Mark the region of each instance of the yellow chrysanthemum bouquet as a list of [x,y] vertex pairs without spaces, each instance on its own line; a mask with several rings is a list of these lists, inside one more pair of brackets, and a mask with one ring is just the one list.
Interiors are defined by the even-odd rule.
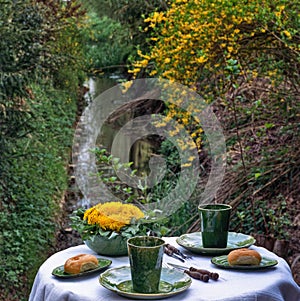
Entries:
[[110,203],[99,204],[85,211],[83,219],[86,220],[89,225],[96,225],[104,230],[120,232],[122,228],[123,228],[131,224],[132,219],[138,220],[146,215],[137,207],[131,204],[123,204],[120,202],[108,202]]
[[109,238],[113,238],[117,235],[120,235],[126,238],[137,235],[146,235],[148,231],[152,231],[158,234],[156,230],[158,229],[148,216],[146,216],[144,212],[135,205],[118,202],[108,202],[104,203],[100,203],[86,210],[82,208],[75,211],[71,217],[72,223],[72,227],[80,233],[83,240],[90,239],[94,236],[99,235]]
[[85,210],[81,208],[75,211],[71,217],[73,229],[77,230],[80,234],[87,246],[99,254],[106,255],[122,255],[126,254],[127,250],[126,242],[128,238],[135,236],[153,234],[160,237],[163,234],[161,224],[153,221],[150,216],[147,215],[135,205],[118,202],[107,202],[105,203],[100,203],[90,208]]

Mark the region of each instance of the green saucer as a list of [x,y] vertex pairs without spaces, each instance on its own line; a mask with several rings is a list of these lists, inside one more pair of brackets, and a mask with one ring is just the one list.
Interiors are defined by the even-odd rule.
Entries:
[[240,233],[232,232],[228,232],[228,242],[226,248],[204,248],[202,244],[202,237],[201,232],[195,232],[191,233],[185,234],[176,239],[176,242],[181,246],[194,253],[200,254],[211,255],[217,255],[228,254],[230,251],[241,248],[246,248],[254,244],[256,240],[252,236]]
[[132,287],[130,266],[123,266],[116,268],[112,268],[102,273],[99,278],[99,281],[101,285],[109,290],[114,292],[122,296],[128,297],[133,299],[137,299],[154,300],[166,298],[180,293],[184,291],[190,287],[192,281],[190,277],[186,274],[181,271],[178,271],[174,269],[162,268],[161,281],[160,280],[159,290],[157,293],[149,294],[140,293],[133,291]]

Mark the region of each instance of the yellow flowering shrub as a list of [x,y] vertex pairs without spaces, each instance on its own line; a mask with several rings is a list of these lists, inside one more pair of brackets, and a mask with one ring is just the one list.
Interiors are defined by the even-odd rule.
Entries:
[[92,225],[96,225],[105,230],[120,232],[122,228],[131,223],[132,219],[138,220],[145,216],[143,212],[137,207],[131,204],[124,204],[120,202],[109,202],[102,204],[98,204],[90,208],[85,211],[83,219],[87,221],[88,224]]
[[[169,3],[169,9],[164,12],[156,12],[145,20],[153,32],[151,40],[152,46],[149,54],[139,53],[141,60],[135,63],[132,71],[135,75],[143,68],[148,67],[149,76],[158,76],[193,87],[197,90],[209,93],[213,90],[222,94],[226,87],[227,74],[226,70],[227,60],[234,59],[241,63],[240,75],[249,79],[261,75],[272,77],[282,75],[282,68],[275,69],[276,58],[281,59],[281,55],[285,53],[290,55],[295,63],[299,62],[299,15],[296,4],[292,4],[288,1],[259,0],[241,1],[229,0],[194,0],[190,1],[174,0]],[[213,78],[218,86],[209,85]],[[204,98],[209,99],[207,93]]]
[[[150,47],[149,53],[138,52],[141,59],[134,64],[132,71],[134,79],[141,70],[146,70],[150,77],[161,77],[170,81],[175,81],[188,86],[198,92],[207,103],[225,98],[239,87],[252,85],[258,79],[262,78],[270,83],[270,89],[266,92],[269,99],[278,97],[283,94],[281,88],[283,82],[290,82],[289,86],[299,87],[300,38],[299,33],[300,24],[299,11],[296,2],[284,0],[253,0],[247,1],[225,0],[171,0],[167,11],[157,12],[144,20],[148,25],[147,30],[151,30],[152,36],[149,41]],[[184,112],[172,104],[168,108],[167,116],[174,118],[180,123],[189,128],[192,136],[199,148],[201,144],[201,129],[197,127],[188,112],[193,112],[193,106]]]

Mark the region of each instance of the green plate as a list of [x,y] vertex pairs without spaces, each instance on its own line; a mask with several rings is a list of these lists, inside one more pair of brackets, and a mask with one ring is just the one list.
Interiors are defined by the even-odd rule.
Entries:
[[227,256],[228,255],[221,255],[223,256],[213,257],[211,260],[212,263],[217,266],[221,268],[227,269],[246,270],[254,270],[268,268],[272,267],[278,264],[278,262],[277,260],[264,257],[262,257],[262,259],[260,263],[260,265],[236,265],[232,266],[228,263]]
[[98,267],[94,269],[90,270],[77,274],[69,274],[64,272],[64,265],[57,267],[52,271],[52,275],[53,275],[59,278],[75,278],[85,276],[96,272],[103,271],[103,270],[111,265],[112,261],[107,259],[101,258],[97,258],[98,260]]
[[241,248],[246,248],[254,244],[256,241],[252,236],[240,233],[232,232],[228,232],[228,242],[226,248],[204,248],[202,244],[202,239],[201,232],[195,232],[193,233],[185,234],[176,239],[176,242],[181,246],[194,253],[200,254],[211,255],[219,255],[228,254],[230,251]]
[[148,294],[135,292],[132,288],[131,275],[130,266],[123,266],[116,268],[112,268],[102,273],[99,278],[99,281],[102,286],[122,296],[128,297],[134,299],[154,300],[166,298],[175,295],[184,291],[190,287],[192,281],[190,277],[186,274],[181,271],[178,271],[174,269],[162,268],[162,271],[160,284],[160,288],[158,293]]

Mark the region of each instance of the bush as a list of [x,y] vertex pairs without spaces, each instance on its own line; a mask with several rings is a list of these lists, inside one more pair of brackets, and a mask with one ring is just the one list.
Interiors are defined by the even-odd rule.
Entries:
[[[33,85],[32,92],[34,98],[30,101],[31,113],[36,117],[30,121],[35,131],[22,138],[17,140],[7,154],[11,157],[10,165],[5,168],[5,186],[2,186],[1,195],[0,227],[1,257],[0,279],[4,279],[1,284],[3,290],[10,290],[14,288],[20,295],[25,292],[19,289],[25,284],[28,290],[38,267],[48,256],[48,251],[53,244],[54,235],[56,228],[55,218],[60,213],[59,203],[68,183],[66,167],[69,157],[69,152],[72,142],[72,127],[76,113],[76,98],[71,101],[67,102],[67,94]],[[25,276],[29,277],[30,281],[19,281]],[[41,102],[37,103],[38,98]]]
[[[122,27],[122,31],[118,33],[120,36],[126,38],[131,44],[134,48],[137,47],[144,49],[147,45],[145,37],[145,32],[141,29],[145,27],[145,23],[143,21],[143,17],[146,16],[155,11],[159,11],[167,9],[167,2],[162,0],[137,0],[133,1],[123,0],[86,0],[84,4],[92,11],[97,14],[99,18],[107,17],[115,21]],[[135,57],[137,52],[132,50],[131,55]]]
[[66,166],[72,141],[72,125],[75,120],[78,85],[82,83],[83,78],[82,63],[84,62],[81,31],[85,13],[77,1],[45,1],[41,0],[9,1],[0,0],[0,31],[1,35],[0,48],[0,179],[0,259],[1,296],[5,300],[25,300],[33,277],[38,267],[48,254],[47,249],[52,245],[56,226],[55,218],[59,213],[59,202],[67,184]]
[[200,92],[207,92],[208,94],[203,94],[207,100],[213,100],[209,96],[224,96],[232,82],[232,69],[228,67],[228,62],[235,59],[241,67],[236,74],[242,80],[250,82],[254,79],[262,76],[274,81],[273,86],[287,76],[296,83],[300,77],[292,71],[299,68],[299,36],[297,35],[299,24],[297,5],[286,1],[265,1],[262,8],[261,1],[256,0],[248,1],[217,1],[213,0],[199,1],[171,1],[169,10],[160,13],[156,12],[146,19],[149,28],[153,30],[152,39],[154,44],[147,56],[141,55],[142,59],[136,63],[135,73],[139,72],[141,68],[148,67],[150,76],[157,75],[172,80],[176,80],[188,86],[194,86]]
[[127,59],[133,50],[133,46],[129,37],[129,32],[127,28],[116,21],[105,16],[100,18],[94,13],[90,13],[88,24],[89,32],[86,32],[86,36],[87,50],[86,54],[88,65],[87,67],[90,72],[94,73],[98,73],[103,70],[107,73],[113,71],[126,69],[126,65]]
[[8,1],[0,0],[1,9],[0,16],[0,31],[1,35],[0,48],[0,120],[0,129],[1,133],[0,140],[1,149],[0,156],[0,166],[8,159],[6,152],[13,140],[21,138],[32,130],[30,121],[33,117],[26,103],[25,97],[31,97],[28,85],[33,82],[44,83],[40,80],[52,81],[58,89],[67,89],[75,94],[82,77],[83,48],[78,45],[82,38],[80,28],[83,24],[83,12],[75,1],[70,1],[65,6],[59,1],[33,1],[29,0],[23,1]]

